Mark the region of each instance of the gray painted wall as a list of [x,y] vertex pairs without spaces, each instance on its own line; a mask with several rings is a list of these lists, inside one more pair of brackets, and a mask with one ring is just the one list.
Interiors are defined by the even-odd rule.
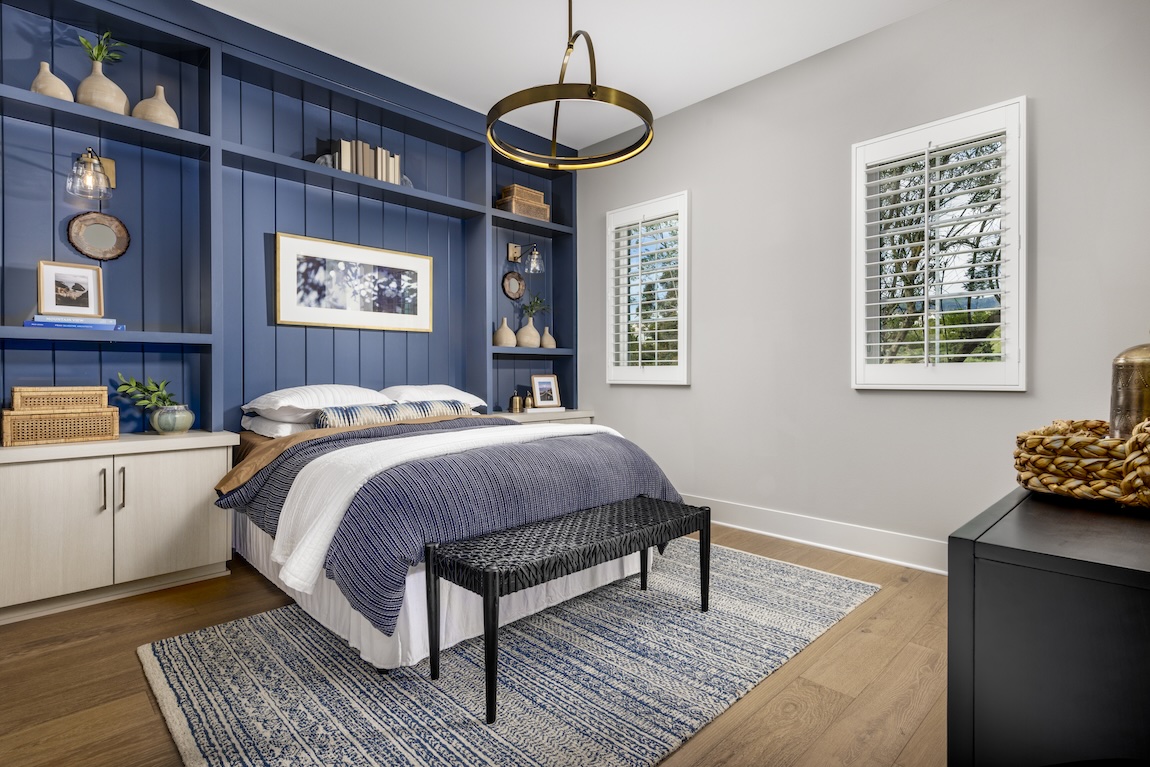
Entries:
[[[1150,3],[1145,0],[955,0],[925,14],[886,28],[658,120],[654,144],[643,155],[619,166],[586,172],[579,177],[580,404],[651,452],[684,494],[715,505],[717,519],[758,530],[935,569],[944,569],[946,536],[1015,486],[1012,456],[1015,434],[1059,419],[1108,418],[1111,359],[1124,348],[1150,341],[1150,248],[1145,225],[1150,216],[1150,84]],[[1029,98],[1029,392],[1009,393],[855,391],[850,388],[850,147],[855,142],[1019,96]],[[684,189],[691,191],[693,383],[688,388],[605,385],[605,211]],[[978,39],[964,56],[963,36]]]

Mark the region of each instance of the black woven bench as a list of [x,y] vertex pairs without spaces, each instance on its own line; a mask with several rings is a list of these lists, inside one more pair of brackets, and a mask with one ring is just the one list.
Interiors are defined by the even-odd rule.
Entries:
[[640,588],[647,590],[649,548],[693,532],[699,532],[701,611],[708,611],[710,568],[710,509],[641,496],[460,541],[426,545],[426,573],[431,679],[439,678],[439,578],[443,578],[483,597],[486,687],[486,722],[495,722],[498,654],[499,597],[636,552],[640,553]]

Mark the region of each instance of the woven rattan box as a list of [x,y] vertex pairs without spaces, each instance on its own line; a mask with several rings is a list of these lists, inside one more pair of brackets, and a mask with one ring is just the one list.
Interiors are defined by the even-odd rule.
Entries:
[[119,437],[119,410],[107,404],[108,391],[106,387],[92,386],[78,387],[12,387],[13,408],[3,410],[0,419],[0,446],[7,447],[14,446],[113,440]]

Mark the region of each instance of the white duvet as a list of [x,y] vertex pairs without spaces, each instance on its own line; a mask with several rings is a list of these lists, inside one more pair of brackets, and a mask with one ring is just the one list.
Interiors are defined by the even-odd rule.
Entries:
[[377,473],[401,464],[493,445],[528,442],[551,437],[605,433],[620,436],[615,430],[603,426],[575,424],[525,424],[516,427],[480,428],[458,431],[436,432],[363,444],[332,451],[312,461],[299,472],[290,489],[281,512],[271,558],[283,567],[278,575],[288,587],[310,594],[323,573],[328,549],[352,500],[366,482]]

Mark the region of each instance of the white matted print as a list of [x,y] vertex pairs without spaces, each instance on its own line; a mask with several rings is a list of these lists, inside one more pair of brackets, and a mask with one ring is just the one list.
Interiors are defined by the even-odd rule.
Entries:
[[427,332],[432,330],[432,257],[280,233],[276,234],[277,323],[286,324]]
[[532,375],[532,395],[535,407],[560,407],[561,403],[557,376],[552,374]]
[[38,313],[82,317],[102,317],[104,312],[103,305],[102,274],[101,267],[50,261],[40,261],[38,271]]

